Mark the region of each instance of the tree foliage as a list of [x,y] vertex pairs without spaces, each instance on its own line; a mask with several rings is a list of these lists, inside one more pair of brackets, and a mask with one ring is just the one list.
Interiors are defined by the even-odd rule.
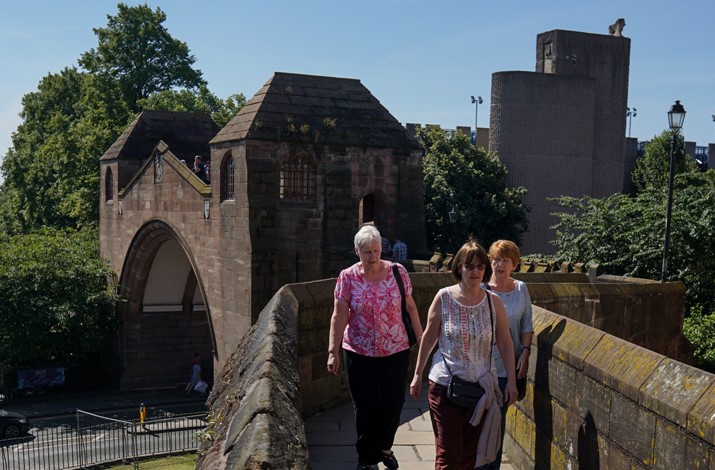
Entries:
[[[510,239],[519,245],[528,226],[526,214],[527,209],[522,200],[525,188],[510,188],[506,183],[507,170],[494,153],[488,152],[471,144],[467,136],[459,132],[447,132],[436,126],[428,126],[419,131],[418,135],[427,151],[423,159],[427,239],[430,246],[451,252],[463,244],[470,234],[486,246],[498,239]],[[456,211],[457,219],[455,223],[450,222],[448,214],[452,210]]]
[[114,324],[113,307],[116,300],[112,270],[98,257],[97,231],[89,229],[79,231],[47,229],[40,233],[18,236],[0,236],[3,246],[0,256],[0,326],[0,369],[10,369],[21,366],[60,364],[67,366],[75,364],[107,343]]
[[84,69],[69,67],[56,74],[50,73],[40,81],[37,91],[23,96],[22,122],[12,137],[13,143],[2,163],[4,181],[0,191],[0,231],[11,234],[28,233],[41,227],[71,227],[96,226],[98,219],[99,189],[99,159],[141,109],[186,110],[209,111],[219,124],[226,123],[245,103],[244,95],[233,95],[225,100],[219,99],[208,90],[199,70],[192,68],[195,61],[186,44],[173,38],[163,25],[166,15],[157,7],[154,11],[146,5],[130,6],[120,3],[116,16],[108,15],[108,26],[94,30],[98,38],[98,46],[81,55],[79,63]]
[[[659,136],[655,136],[651,141],[646,144],[644,155],[637,161],[636,166],[632,173],[631,177],[637,191],[643,191],[650,187],[667,188],[669,183],[669,172],[671,149],[673,144],[671,132],[665,131]],[[698,169],[697,164],[693,158],[680,158],[676,159],[676,173],[694,172]],[[676,134],[675,139],[676,150],[683,148],[684,140],[682,135]]]
[[691,309],[690,314],[684,321],[684,325],[683,329],[685,335],[694,347],[694,351],[695,365],[700,368],[711,372],[715,372],[715,313],[704,314],[701,306],[697,306]]
[[82,54],[79,63],[87,71],[98,78],[105,87],[118,89],[122,101],[127,104],[131,113],[139,111],[137,103],[157,92],[178,88],[193,89],[204,83],[201,71],[192,67],[196,59],[190,54],[187,44],[172,37],[163,25],[167,15],[159,8],[153,10],[147,5],[128,6],[119,2],[117,16],[107,15],[108,20],[107,27],[92,29],[98,39],[98,46]]
[[140,100],[139,104],[142,109],[199,112],[207,112],[219,127],[225,126],[238,112],[247,103],[244,94],[236,94],[229,96],[225,101],[219,98],[208,90],[207,85],[201,85],[196,93],[186,90],[166,90],[156,93],[145,99]]
[[[567,210],[558,214],[559,223],[555,226],[558,257],[575,261],[600,263],[606,273],[660,280],[665,232],[665,219],[668,187],[667,180],[669,169],[663,163],[669,159],[670,151],[669,134],[665,133],[648,145],[632,176],[637,185],[637,194],[632,197],[617,193],[605,199],[561,197],[558,202]],[[674,185],[673,202],[667,276],[669,280],[680,280],[688,287],[686,297],[688,308],[699,304],[707,311],[715,311],[715,239],[711,235],[715,229],[715,173],[711,170],[702,174],[691,162],[678,161]],[[684,155],[678,155],[679,160],[691,159]]]

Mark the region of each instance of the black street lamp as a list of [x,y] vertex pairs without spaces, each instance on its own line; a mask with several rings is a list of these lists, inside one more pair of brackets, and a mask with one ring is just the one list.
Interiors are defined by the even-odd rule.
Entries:
[[675,167],[677,152],[676,148],[678,143],[680,129],[682,128],[686,112],[678,99],[668,113],[669,126],[672,133],[670,163],[669,184],[665,228],[665,238],[662,262],[661,282],[666,282],[668,256],[672,206]]
[[471,96],[471,103],[476,105],[475,106],[475,123],[474,136],[475,134],[474,143],[475,147],[477,145],[477,141],[478,119],[478,106],[483,103],[483,100],[481,96],[477,96],[475,99],[475,96]]
[[627,107],[628,127],[628,136],[630,139],[631,135],[631,124],[632,118],[637,116],[637,110],[638,109],[634,108]]

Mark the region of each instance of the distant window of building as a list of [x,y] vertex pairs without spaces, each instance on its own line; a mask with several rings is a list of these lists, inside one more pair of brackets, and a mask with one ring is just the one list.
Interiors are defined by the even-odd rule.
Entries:
[[316,194],[316,174],[314,165],[307,160],[301,157],[294,157],[282,163],[280,171],[280,198],[284,200],[289,200],[302,201],[314,199]]
[[113,201],[113,188],[114,190],[113,181],[113,174],[112,169],[108,167],[105,174],[105,202],[109,202]]
[[554,73],[554,58],[552,46],[551,42],[543,44],[543,73]]
[[235,161],[231,153],[228,153],[224,158],[221,167],[221,201],[231,200],[235,200]]

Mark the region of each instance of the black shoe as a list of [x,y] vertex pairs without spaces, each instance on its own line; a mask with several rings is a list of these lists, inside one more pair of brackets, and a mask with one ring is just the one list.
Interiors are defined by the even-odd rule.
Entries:
[[395,470],[399,468],[399,464],[394,454],[391,450],[389,454],[383,454],[383,458],[382,461],[386,468],[391,470]]
[[378,470],[378,468],[377,464],[358,464],[357,469],[358,470]]

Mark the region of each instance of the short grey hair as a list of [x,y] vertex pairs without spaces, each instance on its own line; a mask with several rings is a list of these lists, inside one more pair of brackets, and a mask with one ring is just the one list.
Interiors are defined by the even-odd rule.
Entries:
[[369,225],[365,225],[357,232],[354,238],[354,242],[355,248],[359,250],[365,247],[370,245],[373,241],[377,241],[381,242],[381,237],[380,233],[375,226]]

